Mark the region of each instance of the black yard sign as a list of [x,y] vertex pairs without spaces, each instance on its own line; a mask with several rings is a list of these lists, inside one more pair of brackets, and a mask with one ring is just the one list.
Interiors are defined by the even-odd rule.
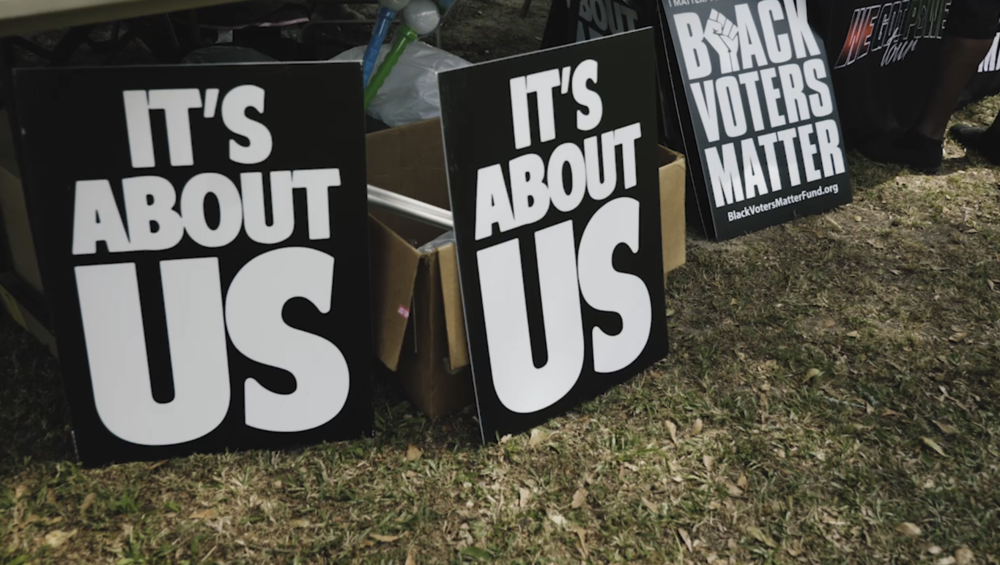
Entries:
[[662,0],[669,58],[667,93],[671,94],[674,117],[680,126],[685,152],[690,161],[698,208],[707,233],[721,240],[836,207],[852,200],[839,118],[823,42],[808,24],[806,0]]
[[33,203],[35,238],[40,245],[45,291],[54,317],[60,357],[80,455],[85,464],[161,458],[204,451],[281,446],[363,436],[372,429],[364,133],[361,86],[359,66],[334,63],[94,69],[47,69],[18,71],[15,84],[26,158],[25,177]]
[[450,189],[458,249],[460,278],[480,420],[485,440],[528,429],[636,375],[666,356],[667,342],[663,286],[656,148],[654,41],[649,29],[442,73],[439,78]]
[[645,8],[649,4],[647,0],[554,0],[552,4],[543,39],[543,47],[554,47],[636,30],[649,25]]

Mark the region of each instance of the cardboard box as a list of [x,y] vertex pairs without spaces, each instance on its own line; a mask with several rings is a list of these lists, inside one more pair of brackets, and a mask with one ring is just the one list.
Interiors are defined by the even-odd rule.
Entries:
[[[400,385],[415,405],[429,417],[436,418],[459,411],[475,401],[464,322],[454,240],[441,230],[387,212],[371,211],[370,228],[373,327],[376,353],[381,362],[394,373]],[[448,189],[440,121],[430,120],[371,134],[367,137],[368,183],[449,210]],[[685,158],[662,146],[659,150],[664,249],[664,275],[685,263]]]

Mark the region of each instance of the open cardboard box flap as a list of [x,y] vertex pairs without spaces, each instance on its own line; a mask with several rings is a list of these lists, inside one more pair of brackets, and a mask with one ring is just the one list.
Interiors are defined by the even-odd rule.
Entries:
[[[403,217],[372,209],[370,226],[375,344],[379,359],[392,371],[397,371],[413,304],[415,281],[421,264],[432,268],[431,256],[437,255],[441,278],[450,365],[457,369],[469,364],[457,269],[455,244],[451,242],[429,248],[424,246],[442,234],[441,230]],[[368,182],[372,185],[446,209],[450,208],[440,120],[430,120],[367,135],[367,160]]]
[[448,340],[450,369],[455,371],[470,364],[469,354],[464,317],[464,313],[459,282],[456,245],[453,243],[439,250],[439,261],[446,328]]
[[684,265],[686,261],[686,221],[684,201],[686,186],[686,161],[683,155],[665,147],[657,146],[659,173],[662,242],[663,250],[663,265],[665,277],[670,272]]

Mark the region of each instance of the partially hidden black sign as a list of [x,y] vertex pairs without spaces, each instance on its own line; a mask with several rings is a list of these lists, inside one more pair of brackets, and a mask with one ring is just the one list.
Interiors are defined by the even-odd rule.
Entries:
[[[647,19],[646,0],[554,0],[552,4],[543,39],[543,47],[554,47],[636,30],[651,24]],[[575,17],[572,13],[576,7]]]
[[640,373],[667,355],[667,338],[663,285],[656,145],[654,38],[649,29],[446,72],[439,75],[445,147],[458,250],[460,280],[480,420],[485,440],[524,431]]
[[158,459],[195,452],[273,447],[358,437],[371,432],[373,421],[370,385],[370,328],[363,102],[359,67],[352,63],[23,70],[16,73],[15,85],[26,159],[24,174],[32,199],[36,242],[40,243],[45,293],[51,307],[79,453],[85,464]]
[[806,0],[713,1],[662,0],[662,15],[669,33],[666,48],[669,54],[669,93],[673,99],[674,115],[680,125],[685,152],[690,161],[699,212],[707,234],[723,240],[851,202],[852,197],[838,112],[823,42],[809,25]]

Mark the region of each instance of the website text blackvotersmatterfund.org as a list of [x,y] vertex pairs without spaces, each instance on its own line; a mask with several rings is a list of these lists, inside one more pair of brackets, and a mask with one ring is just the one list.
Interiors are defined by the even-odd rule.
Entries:
[[728,212],[728,220],[731,222],[747,218],[756,214],[771,211],[789,205],[799,203],[803,201],[832,194],[837,194],[839,191],[839,185],[835,184],[828,186],[819,188],[809,191],[803,191],[800,193],[788,196],[779,197],[770,202],[766,203],[748,206],[741,210],[736,210]]

